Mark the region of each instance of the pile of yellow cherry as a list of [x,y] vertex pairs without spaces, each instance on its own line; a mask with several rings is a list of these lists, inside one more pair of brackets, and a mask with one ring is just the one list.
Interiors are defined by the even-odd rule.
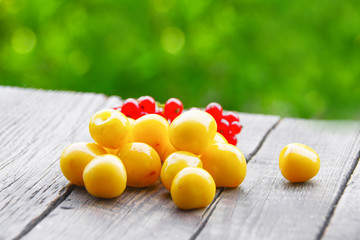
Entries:
[[[160,177],[163,185],[169,191],[174,202],[180,209],[189,209],[205,207],[211,203],[215,197],[216,187],[236,187],[242,183],[246,175],[247,167],[245,157],[239,149],[232,145],[227,143],[226,139],[217,131],[217,124],[213,117],[205,111],[199,110],[189,110],[176,117],[170,124],[165,118],[157,114],[149,114],[142,116],[135,120],[127,117],[119,111],[112,109],[106,109],[96,113],[90,118],[89,128],[90,134],[96,143],[76,143],[69,146],[64,150],[60,158],[60,167],[65,177],[72,183],[80,186],[84,186],[91,195],[102,198],[113,198],[122,194],[127,186],[134,187],[147,187],[153,185]],[[290,144],[284,148],[280,155],[279,166],[284,177],[293,182],[299,182],[308,180],[317,174],[320,164],[318,156],[314,150],[302,144]]]
[[96,143],[76,143],[69,146],[64,150],[60,158],[60,167],[65,177],[72,183],[80,186],[84,186],[91,195],[102,198],[113,198],[118,196],[125,190],[126,186],[135,187],[145,187],[153,185],[160,178],[165,188],[170,191],[172,199],[179,208],[190,209],[204,207],[211,203],[215,195],[216,187],[236,187],[244,180],[246,173],[246,159],[239,149],[228,143],[224,137],[217,132],[217,124],[213,117],[204,111],[198,110],[191,110],[181,114],[169,124],[165,118],[157,114],[147,114],[135,120],[128,118],[121,112],[113,109],[106,109],[96,113],[90,118],[89,128],[90,134]]

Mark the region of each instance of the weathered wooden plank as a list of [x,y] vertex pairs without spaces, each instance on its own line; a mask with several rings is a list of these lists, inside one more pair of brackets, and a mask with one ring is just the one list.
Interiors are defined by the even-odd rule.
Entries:
[[30,222],[40,216],[60,197],[64,194],[64,189],[67,185],[67,181],[60,176],[61,172],[58,166],[58,160],[62,150],[70,143],[80,141],[89,141],[90,137],[87,130],[88,120],[92,113],[103,106],[106,100],[106,96],[93,94],[83,94],[68,92],[47,91],[5,87],[0,87],[0,198],[0,239],[11,239],[18,235]]
[[[281,121],[277,127],[269,136],[258,153],[253,157],[248,166],[248,174],[241,187],[233,189],[227,189],[220,195],[218,204],[208,222],[197,238],[202,239],[215,239],[219,238],[232,239],[317,239],[325,222],[327,216],[333,209],[339,194],[343,193],[341,187],[347,180],[346,176],[350,173],[359,150],[360,138],[359,134],[360,122],[334,122],[288,119]],[[292,142],[301,142],[314,148],[319,154],[321,161],[320,173],[313,179],[305,183],[292,184],[283,178],[279,170],[278,163],[279,153],[284,146]]]
[[[185,211],[179,210],[171,200],[170,195],[164,187],[159,182],[151,187],[142,189],[128,188],[120,197],[110,200],[104,200],[93,198],[86,192],[84,188],[78,187],[73,191],[69,197],[46,218],[35,227],[28,235],[24,236],[25,239],[52,239],[60,236],[64,239],[70,238],[81,239],[96,239],[100,238],[111,239],[119,238],[130,239],[138,239],[142,238],[151,239],[184,239],[189,238],[196,232],[208,215],[212,207],[190,211]],[[241,114],[242,121],[245,126],[244,130],[240,135],[240,139],[239,144],[244,144],[240,147],[246,155],[251,155],[252,151],[256,151],[263,138],[267,133],[278,121],[280,117],[246,114]]]
[[[271,132],[268,127],[272,128],[275,127],[277,122],[280,121],[280,118],[275,116],[255,114],[239,113],[240,119],[241,124],[244,126],[241,133],[238,136],[238,140],[237,147],[242,151],[248,161],[256,152],[257,152],[265,139],[265,135]],[[273,118],[271,122],[264,122],[264,119],[269,119],[269,117]],[[262,138],[259,143],[259,137]]]
[[[358,164],[351,178],[346,187],[343,195],[342,195],[334,213],[331,218],[330,222],[325,231],[322,239],[339,239],[354,240],[360,238],[360,209],[359,205],[360,199],[360,165]],[[359,159],[359,153],[356,159]],[[360,151],[360,145],[359,148]]]

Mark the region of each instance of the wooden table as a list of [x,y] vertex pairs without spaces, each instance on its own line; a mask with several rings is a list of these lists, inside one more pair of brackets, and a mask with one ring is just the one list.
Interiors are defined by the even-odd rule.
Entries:
[[[287,118],[255,114],[239,113],[244,128],[239,137],[238,147],[242,150],[248,161],[247,176],[239,188],[218,188],[215,200],[207,208],[188,211],[179,210],[171,200],[170,195],[160,182],[151,187],[140,189],[129,187],[120,197],[110,200],[97,199],[89,195],[84,188],[70,185],[60,172],[59,157],[63,149],[71,143],[82,141],[92,141],[88,132],[88,122],[91,115],[98,110],[115,106],[120,103],[120,98],[96,94],[0,87],[0,239],[184,239],[360,239],[360,166],[358,166],[360,145],[360,121],[323,121]],[[303,184],[291,184],[283,178],[278,168],[278,157],[281,149],[290,142],[299,142],[309,145],[317,151],[321,160],[320,173],[313,179]]]

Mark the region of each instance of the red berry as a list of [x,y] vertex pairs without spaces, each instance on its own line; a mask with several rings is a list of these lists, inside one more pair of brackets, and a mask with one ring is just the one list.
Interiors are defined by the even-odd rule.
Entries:
[[141,111],[140,110],[139,105],[137,100],[132,98],[129,98],[125,100],[122,107],[121,112],[128,117],[135,119],[137,119],[140,115]]
[[142,112],[145,112],[151,114],[151,113],[155,113],[156,107],[155,99],[150,96],[143,96],[139,98],[138,97],[139,106]]
[[229,144],[231,144],[235,146],[237,145],[237,141],[238,141],[236,136],[231,134],[230,134],[226,136],[226,138]]
[[238,115],[234,112],[228,112],[223,114],[223,118],[227,120],[230,124],[231,123],[235,121],[238,121],[239,123],[240,120]]
[[213,116],[216,121],[216,122],[220,122],[222,118],[222,114],[223,110],[221,105],[217,103],[213,102],[209,104],[208,104],[206,108],[205,109],[206,112]]
[[230,132],[234,134],[236,134],[240,133],[242,126],[240,123],[241,122],[235,121],[231,123],[230,126]]
[[220,123],[219,121],[217,128],[218,126],[217,131],[220,133],[224,136],[226,137],[227,134],[228,136],[229,132],[229,126],[230,126],[228,121],[224,119],[221,119]]
[[182,113],[183,109],[183,105],[181,101],[179,99],[175,98],[170,98],[165,104],[164,110],[164,114],[166,118],[172,121],[178,116]]

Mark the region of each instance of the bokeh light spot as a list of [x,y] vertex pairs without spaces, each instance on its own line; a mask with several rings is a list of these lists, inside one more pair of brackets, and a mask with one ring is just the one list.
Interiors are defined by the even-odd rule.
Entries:
[[75,50],[76,51],[71,52],[68,59],[69,59],[69,63],[70,67],[75,73],[79,75],[83,75],[87,73],[88,72],[90,68],[90,64],[89,60],[86,55],[79,51]]
[[24,54],[28,53],[33,50],[36,44],[36,36],[34,32],[31,29],[27,28],[19,28],[13,33],[11,41],[13,49],[18,53],[20,54]]
[[185,43],[185,36],[184,34],[179,28],[175,27],[169,27],[164,30],[162,34],[161,41],[163,48],[168,52],[172,54],[176,54],[177,52],[181,50]]

